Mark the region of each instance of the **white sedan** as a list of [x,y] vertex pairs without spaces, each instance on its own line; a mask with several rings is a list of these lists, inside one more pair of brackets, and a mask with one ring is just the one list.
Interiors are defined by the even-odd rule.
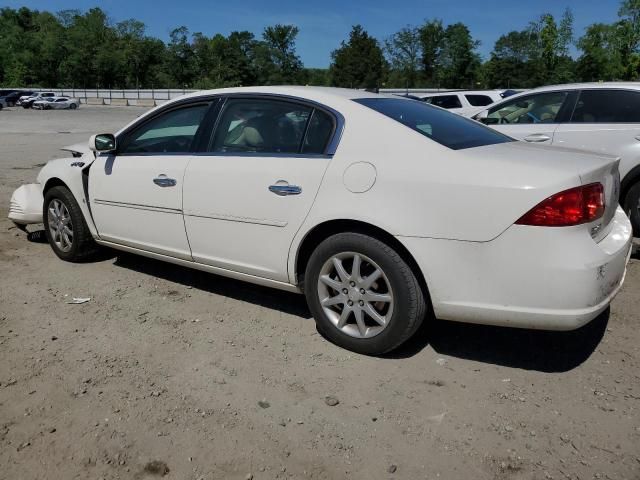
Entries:
[[617,202],[619,190],[618,159],[521,143],[478,123],[418,101],[351,90],[305,87],[257,87],[214,90],[187,95],[151,110],[115,134],[94,135],[82,157],[49,161],[34,184],[22,186],[13,195],[9,217],[20,225],[42,221],[53,252],[64,261],[82,261],[92,256],[101,245],[272,287],[304,293],[320,331],[336,344],[360,353],[377,354],[393,350],[413,335],[426,317],[528,328],[567,330],[584,325],[606,309],[621,286],[631,248],[631,225]]
[[64,97],[48,97],[37,101],[33,102],[32,108],[37,109],[45,110],[56,109],[77,109],[79,105],[79,100],[74,98]]
[[516,95],[474,114],[474,118],[503,133],[526,142],[577,148],[620,157],[621,190],[620,199],[624,209],[630,217],[636,236],[640,237],[640,83],[608,82],[546,86]]

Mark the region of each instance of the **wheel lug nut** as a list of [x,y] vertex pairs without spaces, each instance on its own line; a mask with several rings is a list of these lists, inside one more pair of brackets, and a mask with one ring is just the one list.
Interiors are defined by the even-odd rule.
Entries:
[[351,281],[350,284],[352,287],[355,287],[355,282],[353,281]]
[[353,301],[349,300],[348,303],[349,306],[353,306]]
[[360,300],[359,303],[360,306],[364,306],[364,301]]
[[349,291],[345,288],[342,290],[343,294],[347,294],[348,292]]
[[365,293],[365,289],[362,288],[361,290],[360,288],[360,292],[363,296],[366,292]]

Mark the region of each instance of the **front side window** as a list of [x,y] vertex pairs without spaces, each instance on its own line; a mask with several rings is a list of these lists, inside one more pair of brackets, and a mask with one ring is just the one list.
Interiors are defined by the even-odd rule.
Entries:
[[476,94],[466,94],[465,97],[471,106],[486,106],[494,103],[491,97],[486,95]]
[[555,123],[559,112],[568,94],[567,92],[546,92],[517,98],[494,107],[490,109],[486,118],[481,119],[482,122],[490,125],[497,124],[524,124]]
[[[270,153],[300,153],[308,122],[313,109],[309,107],[290,102],[265,99],[232,99],[227,102],[219,120],[211,151],[216,152],[247,152]],[[313,149],[315,145],[309,145],[308,149]]]
[[199,127],[209,107],[209,104],[198,104],[171,110],[160,115],[145,123],[139,128],[135,130],[125,139],[118,152],[120,154],[163,153],[178,153],[191,151],[193,142]]
[[509,137],[474,121],[453,113],[444,111],[424,103],[410,100],[386,98],[368,98],[353,100],[399,122],[417,132],[449,148],[457,150],[514,141]]
[[571,119],[571,123],[635,123],[640,122],[640,92],[617,90],[585,90],[581,92]]
[[457,95],[442,95],[440,96],[428,97],[424,100],[428,103],[446,109],[462,108],[462,105]]

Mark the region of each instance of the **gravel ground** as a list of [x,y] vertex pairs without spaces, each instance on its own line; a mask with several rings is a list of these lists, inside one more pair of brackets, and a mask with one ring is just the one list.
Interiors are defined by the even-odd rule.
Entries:
[[[639,341],[640,261],[637,255],[631,260],[625,285],[607,313],[577,332],[551,333],[495,328],[436,321],[421,331],[412,343],[384,359],[364,357],[335,347],[317,333],[302,296],[254,286],[134,256],[112,253],[99,262],[81,265],[60,262],[47,245],[20,232],[5,218],[12,189],[34,179],[42,162],[63,154],[58,147],[86,140],[92,132],[113,131],[144,111],[133,107],[83,107],[76,111],[36,111],[7,108],[0,113],[0,399],[0,479],[138,479],[149,478],[202,479],[346,478],[363,479],[640,479],[640,356]],[[92,297],[89,302],[78,306],[66,303],[73,297]]]

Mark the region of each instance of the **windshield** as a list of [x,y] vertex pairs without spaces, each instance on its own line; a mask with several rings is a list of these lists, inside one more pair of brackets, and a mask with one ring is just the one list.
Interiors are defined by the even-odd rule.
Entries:
[[461,116],[418,101],[389,98],[369,98],[353,100],[399,122],[426,137],[454,150],[470,148],[514,141],[511,137],[506,136],[479,123]]

